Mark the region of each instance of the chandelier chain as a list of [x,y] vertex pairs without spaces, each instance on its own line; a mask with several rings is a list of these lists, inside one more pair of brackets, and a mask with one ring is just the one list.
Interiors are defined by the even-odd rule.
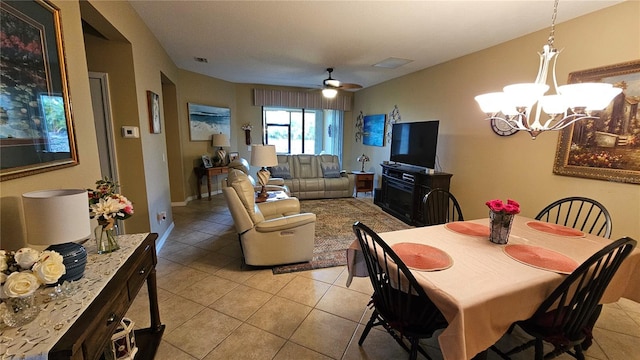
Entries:
[[552,21],[550,33],[548,38],[548,42],[549,46],[553,49],[553,45],[555,38],[555,25],[559,0],[555,0],[554,3],[554,7],[552,17]]

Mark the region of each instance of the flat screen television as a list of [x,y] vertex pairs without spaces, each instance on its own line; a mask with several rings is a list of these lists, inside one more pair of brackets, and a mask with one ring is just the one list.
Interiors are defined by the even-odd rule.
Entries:
[[395,162],[432,169],[435,169],[437,143],[439,123],[438,119],[430,121],[407,123],[393,123],[390,156],[390,161]]

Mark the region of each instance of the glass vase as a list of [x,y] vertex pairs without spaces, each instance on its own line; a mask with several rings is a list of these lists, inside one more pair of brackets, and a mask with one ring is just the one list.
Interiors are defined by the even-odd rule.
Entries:
[[39,308],[35,301],[35,294],[31,294],[23,297],[10,297],[3,299],[6,306],[6,310],[3,315],[3,320],[6,325],[12,327],[20,327],[30,322],[36,318],[39,312]]
[[490,211],[490,231],[489,240],[494,243],[499,244],[507,244],[512,224],[515,214],[506,214],[508,213]]
[[113,224],[99,225],[94,229],[95,240],[96,238],[97,250],[98,254],[103,254],[110,253],[119,249],[120,248],[117,242],[116,237],[117,229],[117,225]]

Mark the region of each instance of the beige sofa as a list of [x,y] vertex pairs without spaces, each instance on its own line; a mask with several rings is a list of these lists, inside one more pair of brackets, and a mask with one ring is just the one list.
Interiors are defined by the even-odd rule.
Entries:
[[277,155],[279,165],[269,168],[272,177],[277,178],[282,178],[285,184],[289,189],[291,195],[300,199],[314,199],[331,198],[352,197],[355,183],[355,175],[344,172],[341,167],[337,155],[313,155],[299,154],[297,155]]

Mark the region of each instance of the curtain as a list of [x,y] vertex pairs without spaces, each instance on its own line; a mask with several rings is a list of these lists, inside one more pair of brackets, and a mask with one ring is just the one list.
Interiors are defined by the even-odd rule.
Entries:
[[347,111],[351,111],[352,107],[353,97],[352,93],[339,92],[337,96],[332,99],[328,99],[322,96],[320,89],[316,91],[294,91],[280,90],[262,89],[254,88],[254,106],[286,107],[291,108],[322,109],[327,109]]

